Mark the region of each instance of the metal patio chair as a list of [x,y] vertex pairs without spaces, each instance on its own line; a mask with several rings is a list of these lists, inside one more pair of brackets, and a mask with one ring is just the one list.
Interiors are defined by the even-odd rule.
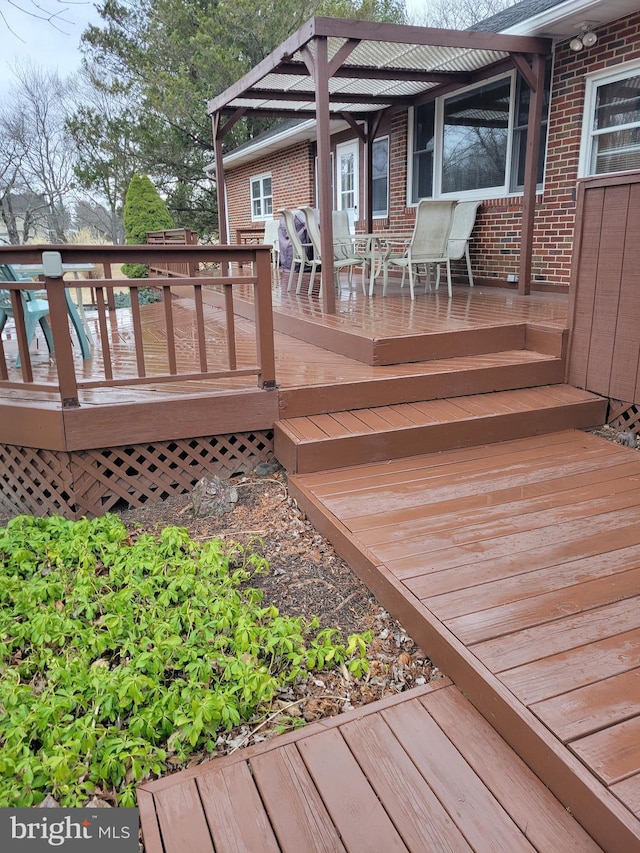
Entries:
[[340,269],[348,268],[348,288],[352,289],[352,275],[354,267],[362,267],[362,290],[366,294],[365,276],[367,264],[371,261],[365,252],[360,251],[357,245],[357,239],[351,231],[348,212],[344,210],[333,210],[332,215],[334,258],[334,269],[336,273],[336,284]]
[[310,259],[308,249],[312,252],[313,248],[312,244],[302,241],[297,231],[295,219],[293,210],[287,209],[283,209],[279,212],[283,218],[287,234],[292,250],[292,256],[289,277],[287,287],[287,291],[291,288],[296,264],[299,269],[296,293],[300,292],[304,270],[307,266],[311,266],[311,276],[309,290],[312,288],[316,270],[320,265],[320,261],[313,253]]
[[[450,234],[448,242],[448,256],[451,261],[465,258],[470,287],[474,287],[469,251],[469,245],[478,210],[481,205],[481,201],[470,201],[468,202],[458,202],[454,208]],[[437,276],[436,288],[439,284],[439,276]]]
[[267,219],[264,224],[264,231],[263,242],[271,247],[271,253],[272,267],[277,270],[279,266],[279,221],[275,219]]
[[389,251],[384,258],[383,281],[383,294],[386,294],[389,266],[396,266],[402,269],[402,286],[408,270],[411,299],[415,299],[415,281],[420,267],[425,267],[428,279],[430,267],[437,266],[437,277],[439,277],[439,264],[446,264],[448,291],[450,299],[452,294],[449,248],[448,243],[456,201],[434,200],[421,200],[418,205],[413,233],[408,243],[401,252]]

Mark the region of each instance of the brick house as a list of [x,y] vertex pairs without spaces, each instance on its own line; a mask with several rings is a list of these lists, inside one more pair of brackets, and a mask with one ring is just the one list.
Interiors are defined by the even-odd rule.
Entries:
[[[577,178],[640,168],[640,11],[637,0],[526,0],[473,28],[479,31],[552,38],[554,47],[548,66],[542,133],[543,156],[539,166],[531,265],[532,286],[541,289],[567,289],[570,279]],[[528,90],[514,69],[485,81],[390,114],[379,123],[372,148],[372,197],[373,229],[410,229],[418,199],[425,197],[482,200],[472,247],[472,264],[479,283],[504,285],[517,279],[521,229],[524,150],[526,145]],[[230,237],[257,230],[281,208],[317,204],[315,120],[289,121],[224,156]],[[357,230],[366,230],[360,213],[365,207],[364,146],[348,122],[331,122],[331,166],[333,207],[352,209]]]

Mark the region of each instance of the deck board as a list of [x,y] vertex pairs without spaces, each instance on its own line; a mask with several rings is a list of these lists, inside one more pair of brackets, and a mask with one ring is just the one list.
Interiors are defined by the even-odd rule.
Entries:
[[[180,853],[212,849],[206,846],[185,846],[195,831],[213,839],[216,851],[244,851],[250,853],[277,850],[293,853],[308,851],[364,853],[368,851],[436,851],[533,851],[556,853],[559,837],[565,850],[592,853],[600,849],[526,765],[448,680],[444,678],[355,710],[143,785],[140,790],[142,825],[147,853]],[[170,828],[168,817],[181,824],[177,811],[186,803],[194,826]]]
[[[521,439],[496,446],[493,454],[489,445],[412,457],[407,459],[292,477],[292,493],[317,527],[328,536],[385,605],[402,618],[420,644],[510,740],[556,794],[560,796],[601,844],[612,849],[640,849],[640,493],[640,458],[636,452],[580,431],[565,431],[537,439]],[[530,400],[569,398],[572,392],[553,388],[525,391]],[[560,772],[548,769],[556,762],[570,773],[558,790]]]

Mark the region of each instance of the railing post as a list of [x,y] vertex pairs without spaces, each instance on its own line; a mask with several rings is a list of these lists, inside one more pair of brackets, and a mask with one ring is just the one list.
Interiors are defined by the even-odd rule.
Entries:
[[254,290],[256,342],[260,368],[258,383],[261,388],[276,388],[272,305],[271,286],[271,254],[269,249],[256,249],[256,259],[255,264],[257,279]]
[[58,377],[58,384],[63,408],[72,408],[79,407],[78,392],[69,327],[61,259],[60,252],[43,252],[44,279],[50,312],[50,322],[54,345]]

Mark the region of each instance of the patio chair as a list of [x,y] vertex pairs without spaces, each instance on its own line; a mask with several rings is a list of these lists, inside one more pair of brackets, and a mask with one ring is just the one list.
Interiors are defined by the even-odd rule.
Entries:
[[275,219],[265,220],[265,225],[263,242],[271,247],[271,253],[272,267],[276,270],[279,266],[279,221]]
[[363,291],[366,295],[365,277],[367,264],[370,260],[365,253],[358,251],[356,244],[356,238],[351,230],[348,210],[333,210],[332,215],[334,254],[334,269],[338,277],[339,270],[346,267],[348,271],[348,278],[349,288],[352,289],[352,273],[354,267],[362,267],[362,285]]
[[[38,324],[40,325],[48,347],[49,352],[53,352],[53,340],[50,327],[45,318],[49,315],[49,306],[47,300],[36,298],[27,291],[21,291],[20,295],[22,303],[27,341],[29,346],[35,335]],[[13,305],[11,299],[10,290],[0,289],[0,335],[4,329],[7,320],[14,315]],[[0,281],[16,281],[20,280],[9,265],[0,265]],[[18,369],[21,365],[20,354],[18,355],[15,364]]]
[[[40,324],[50,353],[54,351],[53,339],[50,327],[45,318],[50,313],[48,301],[35,291],[21,291],[28,345],[35,335],[37,325]],[[77,336],[83,359],[91,359],[91,345],[84,325],[67,287],[64,290],[67,312]],[[6,297],[0,300],[0,333],[4,327],[9,316],[13,316],[13,309],[9,292],[5,290]],[[14,281],[25,280],[24,276],[19,277],[19,273],[8,264],[0,265],[0,281]],[[16,361],[16,367],[20,367],[20,360],[19,355]],[[27,280],[33,280],[30,275]]]
[[[460,260],[465,257],[470,288],[474,286],[473,276],[470,262],[469,245],[478,210],[481,204],[480,200],[479,201],[458,202],[454,208],[451,229],[448,244],[448,255],[450,260]],[[436,279],[436,289],[439,285],[439,275]]]
[[452,221],[456,201],[432,200],[421,200],[417,207],[415,224],[412,236],[403,251],[396,253],[390,250],[384,259],[383,282],[383,294],[386,294],[389,266],[396,266],[402,269],[402,286],[408,270],[411,298],[415,299],[415,278],[421,266],[426,268],[427,277],[431,266],[437,266],[439,276],[439,264],[445,263],[447,272],[448,292],[451,299],[452,293],[450,263],[448,244]]
[[[308,296],[312,293],[316,268],[322,269],[320,231],[316,211],[310,207],[306,206],[299,208],[304,216],[306,229],[312,253],[312,268],[308,290]],[[322,278],[319,292],[321,296],[322,293]]]
[[[348,236],[346,241],[341,241],[336,245],[334,232],[334,256],[333,260],[334,278],[334,285],[339,286],[338,271],[345,267],[349,268],[348,281],[351,290],[352,284],[352,270],[354,266],[362,266],[365,261],[363,257],[355,252],[354,240],[348,228],[348,218],[347,216],[346,227]],[[303,207],[302,210],[305,216],[309,236],[313,249],[313,254],[319,266],[321,263],[321,243],[320,232],[316,212],[312,207]],[[313,277],[309,285],[308,294],[312,294],[313,282]],[[345,228],[344,221],[340,225],[341,230]],[[322,296],[322,283],[318,294]],[[334,213],[341,213],[340,210]]]
[[311,243],[302,242],[297,230],[293,211],[289,209],[282,209],[280,213],[284,221],[286,231],[292,250],[292,256],[289,277],[287,287],[288,291],[291,287],[296,264],[299,268],[298,279],[296,290],[296,294],[300,292],[304,270],[309,264],[311,267],[311,272],[310,289],[312,288],[316,270],[320,265],[319,258],[316,258],[314,253],[310,260],[307,250],[313,248]]

